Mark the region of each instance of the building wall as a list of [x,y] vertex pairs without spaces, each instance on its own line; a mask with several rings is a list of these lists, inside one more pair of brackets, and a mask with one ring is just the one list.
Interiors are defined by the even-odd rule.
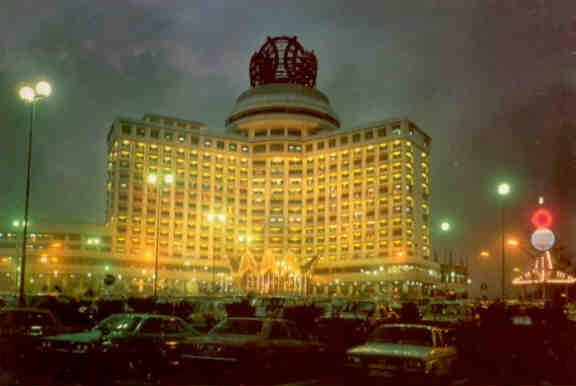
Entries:
[[[26,294],[53,292],[57,286],[68,295],[80,296],[90,289],[97,294],[106,294],[148,296],[152,294],[154,263],[152,259],[129,260],[111,254],[111,238],[105,226],[78,224],[38,224],[33,226],[28,238],[27,257]],[[205,266],[186,266],[171,264],[164,264],[159,271],[159,295],[176,295],[206,293],[210,284],[210,279]],[[21,252],[21,229],[0,230],[0,292],[16,292],[18,287],[19,267]],[[225,276],[216,276],[217,284],[224,290],[231,290],[231,283]],[[104,278],[109,275],[115,276],[115,283],[109,286],[104,284]]]
[[[430,261],[429,210],[430,183],[429,170],[429,137],[407,119],[386,121],[355,129],[309,135],[297,128],[251,130],[248,135],[217,136],[207,133],[201,124],[146,115],[143,120],[117,119],[112,126],[108,138],[108,223],[111,230],[113,254],[134,261],[150,258],[155,245],[156,187],[147,183],[147,176],[153,173],[174,176],[174,182],[161,188],[159,253],[162,264],[206,266],[223,274],[229,272],[247,251],[259,261],[267,254],[278,260],[288,257],[303,265],[312,260],[318,284],[325,285],[337,280],[342,282],[403,281],[412,276],[389,275],[379,266],[396,265],[413,265],[424,274],[414,275],[414,283],[435,283],[437,264]],[[208,222],[208,215],[224,214],[227,220],[222,224]]]

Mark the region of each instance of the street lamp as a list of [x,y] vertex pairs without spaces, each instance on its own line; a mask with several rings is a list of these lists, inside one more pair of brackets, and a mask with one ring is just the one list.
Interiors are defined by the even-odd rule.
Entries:
[[451,223],[447,222],[448,221],[444,221],[440,224],[440,228],[442,232],[449,232],[452,228],[452,227]]
[[22,87],[19,91],[19,95],[21,99],[30,104],[28,133],[27,154],[27,162],[26,185],[25,191],[24,214],[22,232],[22,247],[20,263],[19,298],[20,307],[25,305],[25,289],[26,267],[26,248],[29,217],[30,184],[31,176],[32,148],[32,141],[33,127],[35,116],[36,103],[52,94],[52,86],[47,81],[39,81],[34,88],[27,86]]
[[[20,253],[21,241],[19,236],[19,232],[23,229],[24,225],[24,221],[16,219],[12,221],[12,226],[15,230],[15,252],[14,250],[15,256],[15,265],[18,266],[20,260],[19,251]],[[19,288],[19,284],[17,282],[17,288]]]
[[501,297],[503,301],[506,296],[506,245],[505,234],[506,228],[505,217],[505,213],[506,205],[505,207],[506,198],[511,192],[511,188],[510,184],[506,182],[503,182],[497,185],[497,192],[501,200],[501,266]]
[[[214,243],[215,245],[214,228],[211,231],[212,239],[211,237],[212,253],[212,292],[215,293],[216,291],[216,286],[215,263],[215,248]],[[211,225],[217,223],[224,224],[226,220],[225,214],[221,213],[208,213],[206,216],[207,220]]]
[[485,258],[491,257],[490,256],[490,252],[486,250],[482,250],[481,252],[480,250],[479,256]]
[[[440,223],[439,228],[441,233],[446,235],[446,239],[448,239],[448,235],[452,232],[453,226],[451,222],[447,220],[445,220]],[[446,240],[448,241],[444,243],[444,252],[445,258],[452,254],[452,251],[448,249],[450,249],[449,240]]]
[[519,243],[517,239],[507,239],[506,242],[506,244],[508,247],[515,248],[519,246]]
[[149,185],[154,185],[156,192],[155,232],[155,247],[154,251],[155,255],[154,260],[153,292],[153,297],[156,298],[157,296],[158,289],[159,257],[159,232],[160,218],[161,204],[160,191],[161,189],[159,185],[163,183],[168,186],[174,182],[174,178],[172,174],[159,175],[152,173],[147,176],[147,181]]

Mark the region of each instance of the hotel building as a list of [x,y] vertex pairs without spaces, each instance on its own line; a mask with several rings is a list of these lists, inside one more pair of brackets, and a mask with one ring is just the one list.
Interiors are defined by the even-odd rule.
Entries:
[[317,63],[314,54],[303,49],[295,37],[271,38],[253,55],[250,66],[251,88],[241,94],[226,121],[226,135],[216,135],[199,122],[148,114],[141,119],[117,118],[111,126],[108,136],[107,222],[110,231],[112,254],[123,261],[148,261],[158,255],[161,270],[175,267],[182,280],[219,281],[254,290],[269,293],[294,292],[294,286],[306,287],[306,293],[364,295],[372,294],[390,297],[416,297],[429,295],[440,279],[439,264],[430,260],[430,137],[408,118],[394,119],[343,129],[326,96],[315,87]]

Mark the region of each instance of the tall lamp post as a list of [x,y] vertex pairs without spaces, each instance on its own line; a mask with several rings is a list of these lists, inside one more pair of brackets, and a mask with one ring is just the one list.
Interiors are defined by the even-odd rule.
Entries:
[[25,192],[24,213],[22,232],[22,246],[20,262],[19,293],[19,302],[20,306],[24,306],[25,302],[26,254],[29,213],[29,208],[31,173],[32,151],[33,126],[35,118],[36,103],[52,94],[52,88],[49,82],[41,81],[36,84],[34,88],[30,86],[25,86],[19,89],[19,94],[20,98],[30,105],[29,116],[27,154],[27,167]]
[[[445,220],[440,223],[440,229],[441,233],[447,235],[451,232],[453,227],[451,222]],[[445,283],[444,290],[447,291],[449,287],[447,282],[452,278],[447,278]],[[449,260],[450,261],[450,265],[452,265],[451,257]],[[449,250],[449,254],[451,255],[451,253]],[[454,269],[451,266],[450,269]]]
[[501,297],[503,301],[506,296],[506,242],[505,238],[506,226],[505,216],[506,202],[506,197],[510,194],[511,190],[510,184],[506,182],[503,182],[497,185],[497,192],[500,198],[501,214],[501,281]]
[[159,261],[159,232],[161,205],[161,200],[160,193],[162,184],[169,185],[174,182],[174,178],[172,174],[159,175],[152,173],[148,175],[147,180],[148,184],[155,186],[156,194],[155,238],[154,259],[153,295],[156,299],[158,291]]
[[[213,226],[211,230],[212,237],[211,242],[212,246],[211,250],[212,254],[212,281],[211,279],[212,293],[214,294],[216,291],[216,281],[215,262],[216,258],[215,253],[215,249],[214,242],[215,244],[214,230]],[[216,214],[214,213],[207,213],[207,220],[211,225],[220,224],[224,224],[226,220],[225,214],[221,213]]]
[[[20,255],[21,241],[19,236],[19,233],[24,226],[24,221],[20,220],[13,220],[12,223],[12,228],[15,229],[15,247],[14,254],[15,252],[14,261],[14,265],[19,267]],[[18,279],[16,283],[18,289],[19,287],[20,289],[19,281]]]

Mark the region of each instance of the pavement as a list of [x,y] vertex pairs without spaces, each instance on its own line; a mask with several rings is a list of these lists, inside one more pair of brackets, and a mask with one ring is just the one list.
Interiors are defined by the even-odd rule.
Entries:
[[[330,377],[306,378],[299,379],[295,377],[291,379],[285,379],[278,382],[258,382],[258,386],[341,386],[345,384],[342,377],[336,376]],[[50,379],[37,377],[27,377],[27,379],[19,382],[16,378],[5,373],[0,375],[0,386],[26,385],[43,386],[52,386],[56,385],[63,386],[87,386],[74,381],[53,383]],[[176,382],[164,382],[161,384],[184,386],[252,386],[256,384],[252,382],[247,383],[229,380],[224,382],[216,377],[212,379],[198,379],[197,382],[190,383],[181,379]],[[378,378],[371,379],[366,382],[358,383],[354,382],[354,386],[363,386],[364,383],[371,385],[397,385],[399,381],[389,378]],[[147,383],[140,380],[120,380],[114,384],[118,386],[150,386],[155,384],[151,383]],[[456,386],[468,384],[468,379],[461,379],[450,382],[445,386]]]

